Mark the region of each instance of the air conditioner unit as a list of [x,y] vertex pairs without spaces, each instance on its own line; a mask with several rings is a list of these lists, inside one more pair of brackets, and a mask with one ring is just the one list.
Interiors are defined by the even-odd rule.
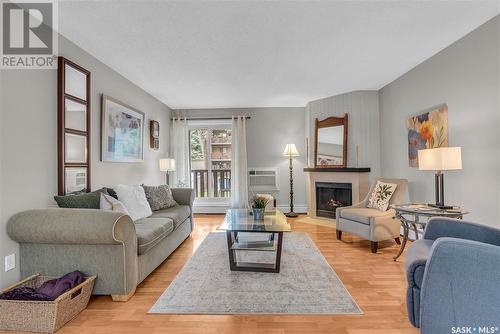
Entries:
[[271,193],[279,191],[279,168],[268,168],[260,167],[258,168],[248,168],[249,182],[249,190],[252,192],[262,192]]

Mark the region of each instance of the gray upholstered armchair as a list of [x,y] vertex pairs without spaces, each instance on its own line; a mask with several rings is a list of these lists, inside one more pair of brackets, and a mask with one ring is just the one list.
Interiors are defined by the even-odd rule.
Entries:
[[[337,239],[340,240],[343,231],[351,233],[371,241],[371,252],[377,253],[378,242],[386,240],[393,239],[399,244],[400,228],[400,221],[395,219],[395,210],[390,208],[386,211],[381,211],[367,207],[369,197],[376,185],[376,181],[368,193],[364,200],[358,204],[352,206],[339,208],[336,211],[336,223]],[[389,205],[396,204],[403,204],[409,202],[408,189],[408,183],[406,179],[398,179],[380,178],[379,181],[389,183],[393,183],[397,184],[396,190],[390,200]]]
[[[452,333],[452,327],[491,328],[500,327],[500,230],[487,226],[449,218],[440,218],[436,217],[429,220],[424,232],[423,239],[415,241],[408,249],[405,263],[408,283],[407,296],[408,318],[413,325],[421,328],[421,333]],[[483,333],[493,333],[493,331],[483,331]],[[478,330],[471,333],[482,332]]]

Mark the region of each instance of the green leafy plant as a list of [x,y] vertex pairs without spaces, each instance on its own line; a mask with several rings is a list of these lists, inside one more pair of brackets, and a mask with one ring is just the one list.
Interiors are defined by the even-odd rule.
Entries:
[[258,209],[262,209],[266,208],[266,207],[269,202],[269,200],[264,197],[256,196],[255,196],[252,201],[252,208]]

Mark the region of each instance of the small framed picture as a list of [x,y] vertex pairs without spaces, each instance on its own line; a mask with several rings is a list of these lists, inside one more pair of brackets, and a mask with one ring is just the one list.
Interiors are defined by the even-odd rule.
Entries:
[[159,122],[152,120],[150,120],[150,148],[156,150],[160,149],[159,148]]

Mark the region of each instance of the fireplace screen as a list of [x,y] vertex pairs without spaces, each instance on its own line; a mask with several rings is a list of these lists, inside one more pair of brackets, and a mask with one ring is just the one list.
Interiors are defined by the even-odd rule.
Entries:
[[336,209],[339,207],[348,206],[352,205],[352,183],[335,183],[319,182],[315,184],[316,190],[316,215],[320,217],[335,218],[336,216]]

